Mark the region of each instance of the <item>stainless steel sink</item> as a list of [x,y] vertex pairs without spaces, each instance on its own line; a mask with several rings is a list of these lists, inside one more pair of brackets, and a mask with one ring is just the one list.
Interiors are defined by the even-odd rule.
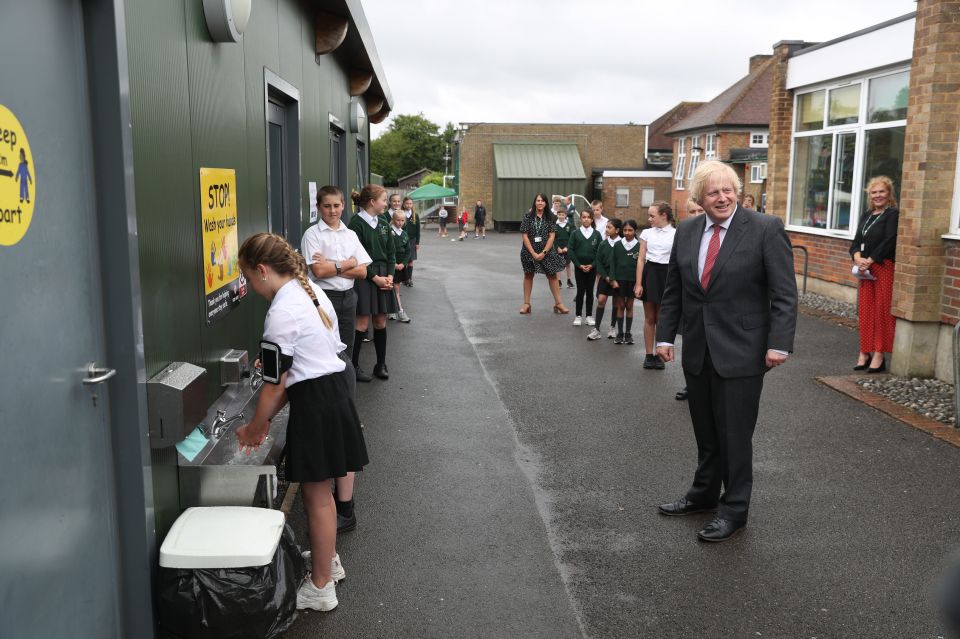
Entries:
[[253,390],[247,381],[235,384],[228,384],[224,392],[209,409],[201,427],[210,434],[219,409],[229,418],[243,411],[245,417],[231,422],[217,439],[209,435],[206,446],[190,461],[178,453],[179,476],[181,509],[193,506],[226,506],[231,505],[252,506],[257,498],[257,490],[261,477],[265,477],[264,487],[267,504],[272,507],[276,480],[276,469],[284,449],[289,412],[287,406],[273,419],[265,443],[254,450],[241,450],[236,435],[236,428],[253,418],[260,389]]

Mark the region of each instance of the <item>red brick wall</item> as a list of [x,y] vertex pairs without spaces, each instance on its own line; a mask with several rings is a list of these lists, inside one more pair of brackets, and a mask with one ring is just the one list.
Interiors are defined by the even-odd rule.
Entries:
[[945,264],[943,280],[940,321],[952,325],[960,321],[960,241],[944,241],[945,257]]
[[[788,235],[793,246],[805,246],[809,254],[809,276],[815,278],[847,286],[854,287],[856,283],[850,272],[852,262],[849,253],[850,240],[822,236],[788,231]],[[802,273],[803,265],[803,252],[798,250],[794,252],[796,273]]]
[[[654,188],[654,201],[665,200],[669,201],[672,178],[638,178],[616,177],[604,177],[602,198],[605,217],[616,217],[622,220],[634,219],[642,226],[646,226],[647,220],[647,207],[641,206],[642,188]],[[618,187],[626,187],[630,189],[629,200],[629,206],[625,208],[616,207],[616,193]]]

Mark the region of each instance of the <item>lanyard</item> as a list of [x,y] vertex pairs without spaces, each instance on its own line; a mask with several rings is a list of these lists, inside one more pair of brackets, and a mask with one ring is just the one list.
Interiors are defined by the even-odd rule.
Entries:
[[538,217],[535,214],[534,217],[533,222],[535,234],[539,235],[544,227],[545,223],[543,219]]
[[860,253],[864,252],[865,248],[865,239],[868,232],[879,220],[883,215],[886,211],[886,209],[878,215],[871,215],[864,223],[861,236],[862,236],[862,240],[860,248]]

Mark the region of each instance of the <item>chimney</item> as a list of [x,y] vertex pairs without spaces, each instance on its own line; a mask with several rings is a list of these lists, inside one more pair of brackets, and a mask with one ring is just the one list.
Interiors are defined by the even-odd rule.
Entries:
[[761,65],[765,62],[774,56],[767,54],[758,54],[749,58],[749,68],[748,73],[752,73]]

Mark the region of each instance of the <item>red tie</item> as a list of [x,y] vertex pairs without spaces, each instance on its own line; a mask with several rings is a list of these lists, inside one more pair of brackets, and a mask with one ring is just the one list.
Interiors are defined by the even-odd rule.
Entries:
[[707,290],[714,265],[720,249],[720,236],[721,226],[718,224],[713,224],[713,234],[710,240],[701,277],[701,284],[703,289]]

